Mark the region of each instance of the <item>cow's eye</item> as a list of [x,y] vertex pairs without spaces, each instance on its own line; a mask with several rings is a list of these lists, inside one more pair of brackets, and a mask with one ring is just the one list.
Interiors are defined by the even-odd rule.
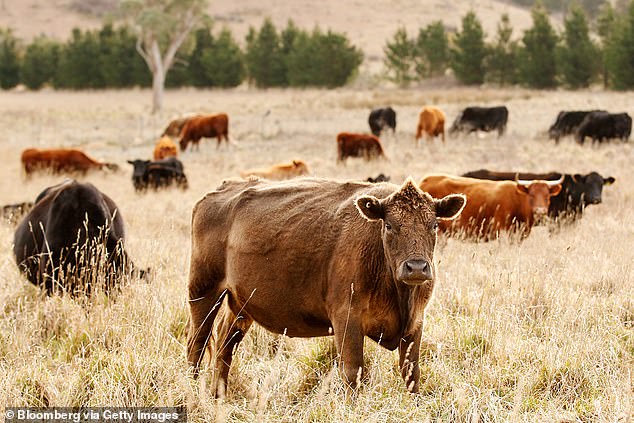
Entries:
[[433,230],[437,230],[439,226],[438,222],[437,221],[432,224],[432,228]]
[[387,231],[391,231],[392,229],[392,225],[390,223],[386,222],[385,224],[385,228]]

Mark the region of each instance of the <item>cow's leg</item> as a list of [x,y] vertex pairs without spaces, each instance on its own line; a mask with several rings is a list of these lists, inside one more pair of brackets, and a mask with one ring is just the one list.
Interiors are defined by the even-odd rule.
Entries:
[[221,398],[225,395],[230,368],[232,361],[233,354],[253,322],[251,318],[242,313],[234,313],[230,307],[224,306],[218,316],[220,320],[217,329],[217,337],[215,341],[215,373],[214,378],[215,396]]
[[399,345],[399,367],[407,388],[411,393],[418,393],[419,389],[420,371],[420,365],[419,361],[420,357],[420,346],[422,334],[422,325],[417,331],[412,334],[402,338]]
[[347,386],[348,390],[356,388],[362,377],[363,373],[363,357],[364,335],[361,328],[360,319],[355,316],[349,316],[348,313],[343,314],[333,321],[333,326],[336,346],[340,359],[339,365],[342,377]]
[[[214,320],[219,310],[227,291],[222,289],[222,283],[210,283],[205,275],[192,269],[189,286],[189,296],[190,316],[187,347],[187,355],[189,364],[193,367],[194,378],[197,376],[204,353],[206,347],[210,339]],[[198,287],[204,287],[207,289],[201,289]]]

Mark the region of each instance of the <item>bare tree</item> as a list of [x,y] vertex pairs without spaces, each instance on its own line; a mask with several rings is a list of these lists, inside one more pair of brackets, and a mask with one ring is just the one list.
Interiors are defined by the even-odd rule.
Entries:
[[124,18],[132,22],[138,33],[136,47],[138,52],[142,56],[153,76],[153,101],[152,114],[162,109],[165,81],[167,73],[174,63],[176,53],[192,30],[196,28],[206,18],[205,11],[208,1],[204,0],[123,0],[121,4],[121,10]]

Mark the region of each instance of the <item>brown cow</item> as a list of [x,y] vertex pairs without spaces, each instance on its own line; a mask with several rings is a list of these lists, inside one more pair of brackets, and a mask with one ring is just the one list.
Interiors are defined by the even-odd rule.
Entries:
[[307,164],[301,160],[294,160],[289,163],[277,164],[267,168],[246,170],[241,172],[241,176],[244,178],[251,176],[256,176],[273,180],[280,180],[289,179],[310,174],[309,169]]
[[230,316],[223,316],[215,344],[216,393],[224,392],[233,352],[254,321],[270,331],[292,337],[310,337],[334,335],[344,380],[353,388],[362,374],[364,337],[368,336],[390,351],[399,348],[401,373],[410,391],[417,392],[419,387],[419,352],[422,333],[423,313],[432,293],[435,275],[433,257],[438,219],[453,219],[466,203],[463,195],[452,195],[438,200],[421,191],[410,177],[401,187],[388,183],[342,182],[312,178],[279,182],[254,179],[226,182],[195,204],[192,220],[192,242],[189,283],[190,322],[187,349],[189,363],[197,373],[221,303],[226,296]]
[[450,224],[442,222],[440,226],[442,231],[477,239],[488,240],[497,238],[500,231],[521,231],[522,236],[527,236],[536,220],[547,214],[551,196],[557,195],[561,189],[561,179],[557,181],[490,181],[471,178],[442,175],[428,175],[420,183],[420,188],[437,198],[450,194],[461,193],[467,196],[467,204],[460,217]]
[[338,151],[337,163],[345,163],[346,157],[362,157],[369,160],[379,157],[385,158],[385,156],[381,142],[376,136],[368,134],[363,134],[342,132],[337,135],[337,153]]
[[153,160],[155,161],[162,160],[169,157],[178,157],[178,149],[177,145],[173,142],[169,136],[163,136],[156,144],[153,153]]
[[445,120],[445,116],[443,112],[435,107],[425,106],[419,114],[419,120],[417,128],[415,140],[418,147],[419,140],[422,136],[423,132],[427,134],[427,139],[431,140],[438,135],[442,135],[442,141],[445,142],[445,132],[444,128]]
[[202,115],[191,117],[184,125],[180,135],[179,143],[182,151],[186,150],[188,144],[192,142],[198,150],[200,139],[206,137],[217,137],[217,148],[219,147],[223,138],[229,144],[228,133],[228,115],[223,113],[212,115]]
[[118,165],[111,163],[99,162],[91,158],[81,151],[76,149],[38,149],[30,148],[23,151],[21,156],[21,160],[24,170],[27,175],[37,171],[49,171],[53,173],[75,172],[80,173],[84,173],[94,169],[105,169],[116,171],[119,169]]
[[161,136],[163,137],[168,136],[174,138],[179,137],[181,133],[182,129],[185,124],[192,116],[185,116],[187,117],[178,118],[171,121],[163,132]]

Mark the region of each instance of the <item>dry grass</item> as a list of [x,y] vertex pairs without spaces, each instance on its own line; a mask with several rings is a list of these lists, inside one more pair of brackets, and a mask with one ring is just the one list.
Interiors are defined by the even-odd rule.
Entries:
[[[634,112],[633,95],[599,92],[543,92],[464,89],[417,91],[290,90],[286,91],[176,91],[167,93],[167,110],[162,116],[148,117],[150,95],[147,91],[6,93],[0,96],[0,153],[4,159],[0,182],[3,204],[33,199],[40,190],[61,178],[43,176],[24,181],[19,169],[19,153],[27,146],[80,146],[94,156],[120,163],[124,170],[118,174],[86,177],[117,202],[127,223],[128,250],[137,265],[154,269],[151,282],[134,281],[111,299],[99,294],[85,305],[68,297],[47,297],[18,274],[11,250],[13,227],[0,223],[0,405],[188,405],[192,421],[530,421],[631,421],[634,417],[632,370],[634,366],[634,191],[633,144],[579,147],[569,139],[556,146],[542,135],[560,109],[595,108]],[[590,207],[580,222],[554,232],[540,226],[521,244],[508,239],[478,244],[449,240],[437,249],[439,281],[426,317],[422,393],[416,397],[406,393],[396,367],[398,356],[367,341],[365,358],[370,374],[355,402],[344,399],[330,339],[280,339],[255,326],[237,351],[225,401],[212,400],[207,372],[195,383],[188,375],[185,357],[186,295],[191,207],[199,197],[241,170],[296,158],[305,159],[318,177],[363,178],[383,171],[399,182],[409,175],[419,178],[429,172],[457,173],[482,167],[541,171],[598,172],[616,177],[617,182],[604,190],[604,204]],[[230,116],[230,134],[238,144],[217,151],[213,142],[202,142],[201,151],[182,155],[191,188],[136,195],[125,159],[151,157],[152,144],[169,119],[185,112],[226,111]],[[511,111],[507,136],[460,137],[414,149],[413,136],[418,110],[430,102],[445,110],[450,122],[461,107],[472,102],[495,104],[505,102]],[[397,104],[398,138],[384,138],[390,161],[369,163],[351,160],[345,168],[335,166],[335,134],[341,130],[366,131],[369,106]]]

